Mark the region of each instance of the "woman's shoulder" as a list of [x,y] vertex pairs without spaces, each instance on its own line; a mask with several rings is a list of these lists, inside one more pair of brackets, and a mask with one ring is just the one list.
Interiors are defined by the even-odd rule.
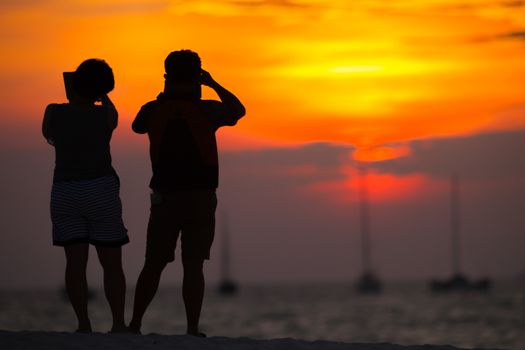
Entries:
[[50,103],[52,104],[48,104],[46,108],[46,113],[59,113],[63,111],[67,110],[70,108],[70,104],[68,103]]
[[68,103],[50,103],[46,108],[46,113],[61,114],[65,114],[73,112],[77,115],[92,115],[93,113],[98,114],[103,114],[107,112],[108,108],[104,106],[100,105],[94,105],[87,108],[83,106],[80,107],[74,104]]
[[48,104],[47,108],[68,108],[70,105],[70,103],[52,103]]

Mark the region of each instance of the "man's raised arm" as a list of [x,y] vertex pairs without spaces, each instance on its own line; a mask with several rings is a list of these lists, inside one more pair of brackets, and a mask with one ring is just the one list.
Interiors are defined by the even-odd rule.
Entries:
[[209,87],[215,91],[220,99],[222,103],[226,113],[226,117],[231,120],[234,124],[242,117],[246,114],[245,108],[238,98],[232,93],[222,86],[216,81],[212,77],[210,73],[202,69],[201,84]]

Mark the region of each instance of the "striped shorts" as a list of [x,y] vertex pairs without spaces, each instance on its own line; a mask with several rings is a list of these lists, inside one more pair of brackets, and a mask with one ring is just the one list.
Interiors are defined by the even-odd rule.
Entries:
[[51,195],[51,215],[53,230],[53,245],[64,246],[77,243],[88,243],[98,246],[121,246],[129,242],[127,230],[124,226],[122,218],[122,204],[119,196],[120,184],[117,175],[108,175],[94,179],[57,182],[53,184]]

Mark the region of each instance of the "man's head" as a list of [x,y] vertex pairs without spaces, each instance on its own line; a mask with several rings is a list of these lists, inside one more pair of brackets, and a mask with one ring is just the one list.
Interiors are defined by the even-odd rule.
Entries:
[[114,76],[111,68],[104,60],[98,59],[88,59],[81,63],[74,73],[73,76],[73,89],[78,95],[95,101],[99,99],[114,89]]
[[165,77],[168,81],[179,84],[193,84],[199,81],[199,79],[201,72],[201,60],[197,53],[190,50],[178,50],[170,53],[166,58],[164,62],[165,70],[166,74]]

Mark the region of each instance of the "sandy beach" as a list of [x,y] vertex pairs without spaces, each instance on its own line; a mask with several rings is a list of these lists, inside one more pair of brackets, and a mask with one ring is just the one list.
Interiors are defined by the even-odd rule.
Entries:
[[185,350],[193,349],[206,350],[220,350],[224,349],[233,350],[315,350],[319,349],[324,350],[458,350],[462,348],[446,345],[400,345],[385,343],[350,343],[323,341],[305,341],[288,338],[267,340],[258,340],[247,338],[233,338],[221,337],[199,338],[182,335],[160,335],[156,334],[144,335],[112,335],[99,333],[87,334],[80,334],[60,332],[49,332],[27,331],[14,332],[0,331],[0,349],[13,350],[29,349],[50,350],[68,349],[75,350],[101,349],[114,350],[127,350],[134,349],[149,350],[166,350],[170,349]]

